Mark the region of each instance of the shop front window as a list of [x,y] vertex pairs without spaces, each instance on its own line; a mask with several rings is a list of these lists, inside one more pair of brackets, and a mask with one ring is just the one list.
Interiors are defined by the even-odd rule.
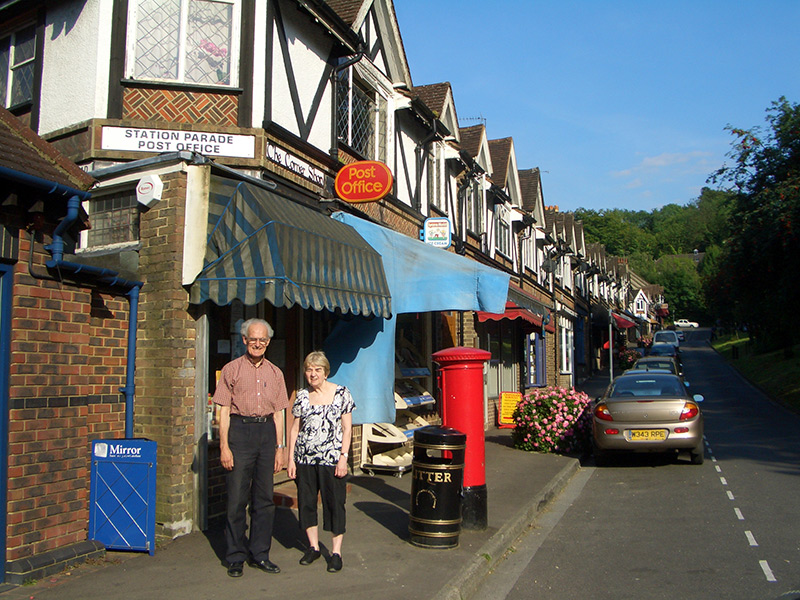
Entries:
[[546,367],[545,340],[544,336],[536,333],[532,333],[526,336],[526,363],[527,369],[525,382],[527,387],[538,387],[546,385]]

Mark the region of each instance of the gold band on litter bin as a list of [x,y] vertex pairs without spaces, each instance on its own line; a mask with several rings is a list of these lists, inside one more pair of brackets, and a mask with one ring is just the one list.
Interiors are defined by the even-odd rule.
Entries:
[[414,448],[422,448],[438,450],[464,450],[466,447],[466,445],[452,445],[430,444],[414,441]]
[[440,519],[423,519],[416,517],[411,516],[410,520],[421,524],[440,525],[453,525],[459,524],[463,521],[461,518],[448,520]]
[[409,533],[413,535],[418,535],[422,537],[435,538],[451,538],[457,536],[457,532],[446,532],[436,533],[422,532],[414,530],[409,527]]

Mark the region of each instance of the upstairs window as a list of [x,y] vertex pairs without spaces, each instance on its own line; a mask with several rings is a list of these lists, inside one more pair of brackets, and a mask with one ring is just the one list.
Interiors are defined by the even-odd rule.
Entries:
[[131,79],[165,81],[188,84],[233,86],[238,84],[238,48],[240,12],[239,0],[132,0],[130,4],[128,47],[126,67],[126,76]]
[[427,164],[428,184],[428,192],[430,204],[446,212],[446,207],[443,201],[442,196],[441,169],[442,165],[439,159],[440,153],[440,147],[434,144],[429,151]]
[[495,226],[496,236],[495,249],[500,253],[507,257],[511,257],[510,227],[503,210],[495,209]]
[[93,197],[88,201],[88,210],[91,227],[87,230],[84,246],[88,248],[133,243],[139,242],[140,208],[134,189],[112,195]]
[[35,26],[30,25],[0,39],[0,93],[2,97],[3,107],[8,108],[31,102],[33,98],[33,91],[36,43]]
[[386,162],[387,136],[387,101],[382,95],[371,89],[354,76],[353,66],[341,71],[337,84],[337,133],[338,139],[367,159]]
[[467,229],[474,234],[479,235],[484,232],[483,217],[483,188],[482,181],[479,179],[472,181],[470,189],[467,196],[467,207],[466,211],[467,223]]

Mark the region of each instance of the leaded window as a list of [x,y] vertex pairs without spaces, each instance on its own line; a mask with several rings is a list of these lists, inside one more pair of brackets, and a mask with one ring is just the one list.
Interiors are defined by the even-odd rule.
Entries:
[[87,233],[87,247],[93,247],[120,244],[139,241],[140,208],[134,189],[126,192],[105,196],[94,197],[89,200],[89,217],[91,226]]
[[131,2],[130,26],[126,74],[129,78],[143,80],[154,80],[205,85],[237,86],[239,24],[240,20],[240,0],[136,0]]
[[367,159],[385,161],[387,142],[387,102],[384,97],[361,82],[353,74],[353,67],[341,70],[337,84],[337,133],[338,139]]
[[35,26],[31,25],[16,31],[0,40],[0,93],[4,107],[8,108],[32,101],[34,77],[36,41]]

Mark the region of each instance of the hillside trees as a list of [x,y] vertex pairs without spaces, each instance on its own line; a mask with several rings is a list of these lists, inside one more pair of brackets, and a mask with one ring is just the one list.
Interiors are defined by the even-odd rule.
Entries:
[[[719,255],[730,230],[728,218],[731,210],[733,194],[704,187],[699,197],[686,205],[671,204],[651,212],[614,209],[601,211],[582,209],[576,211],[576,218],[582,220],[587,241],[602,243],[610,254],[628,257],[631,268],[648,281],[663,286],[673,314],[697,320],[707,321],[711,318],[707,306],[705,291],[710,288],[703,283],[708,268],[715,273]],[[704,258],[700,263],[695,261],[695,250]]]
[[715,298],[719,312],[731,320],[749,323],[752,332],[765,341],[788,348],[794,343],[795,317],[793,311],[800,289],[800,272],[795,263],[800,247],[798,232],[800,225],[800,105],[791,103],[782,97],[767,110],[767,128],[740,129],[732,127],[728,128],[735,137],[729,156],[734,163],[722,167],[714,176],[714,180],[726,184],[735,195],[732,223],[735,228],[720,259],[718,270],[708,284],[709,295]]

